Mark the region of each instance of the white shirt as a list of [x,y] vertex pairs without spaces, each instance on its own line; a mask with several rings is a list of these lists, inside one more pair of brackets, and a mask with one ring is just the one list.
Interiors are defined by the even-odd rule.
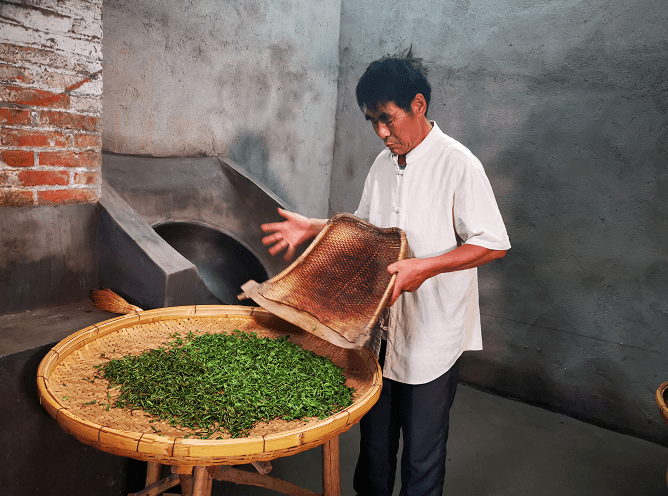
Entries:
[[[453,250],[464,242],[495,250],[508,250],[510,245],[506,230],[489,182],[479,160],[463,145],[446,135],[432,122],[433,128],[424,140],[405,156],[407,164],[404,170],[399,169],[398,157],[386,149],[378,155],[368,174],[358,209],[355,215],[381,228],[398,227],[405,231],[412,256],[420,258],[436,256]],[[387,347],[383,376],[403,383],[420,384],[430,382],[449,370],[464,351],[482,349],[476,268],[436,275],[427,280],[414,293],[404,293],[390,309],[389,324],[386,331]],[[381,337],[377,332],[372,338],[370,345],[378,355]]]

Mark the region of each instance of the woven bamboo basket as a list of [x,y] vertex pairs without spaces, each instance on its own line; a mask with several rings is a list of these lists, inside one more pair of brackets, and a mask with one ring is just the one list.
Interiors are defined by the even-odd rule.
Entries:
[[[659,410],[660,415],[667,424],[668,422],[668,382],[664,382],[666,383],[661,384],[657,390],[655,400]],[[668,485],[668,469],[666,475],[666,482]]]
[[656,403],[658,407],[660,414],[666,423],[668,423],[668,404],[667,406],[668,398],[668,382],[665,382],[657,389],[656,394]]
[[304,253],[282,272],[267,281],[260,284],[252,280],[242,285],[243,292],[238,298],[251,298],[262,307],[307,331],[343,348],[360,349],[368,342],[372,329],[390,298],[396,275],[390,275],[387,271],[387,266],[406,257],[408,246],[405,233],[397,228],[380,229],[350,214],[341,213],[332,217]]
[[[40,403],[64,430],[84,443],[110,453],[146,461],[174,465],[232,465],[269,460],[303,451],[322,444],[344,432],[361,419],[379,397],[382,381],[381,370],[375,357],[370,351],[343,349],[310,334],[260,308],[239,306],[201,306],[197,305],[135,312],[82,329],[60,342],[44,357],[38,369],[37,380]],[[355,389],[353,405],[325,419],[307,419],[288,422],[281,420],[257,424],[246,438],[202,439],[187,438],[195,432],[170,426],[169,422],[157,421],[141,410],[106,408],[104,403],[111,403],[119,393],[117,389],[107,389],[107,381],[93,378],[97,366],[107,360],[159,347],[169,340],[174,331],[185,336],[190,330],[195,334],[229,332],[237,329],[243,332],[256,332],[259,337],[277,337],[284,336],[304,348],[329,358],[344,371],[347,385]]]

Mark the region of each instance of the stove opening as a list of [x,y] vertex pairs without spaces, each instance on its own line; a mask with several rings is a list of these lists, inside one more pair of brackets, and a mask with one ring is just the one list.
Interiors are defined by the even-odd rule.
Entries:
[[238,300],[237,296],[241,291],[240,286],[251,279],[260,282],[265,281],[268,277],[267,272],[256,256],[247,248],[235,239],[220,231],[200,224],[184,222],[169,222],[154,226],[154,231],[178,252],[196,266],[202,279],[211,292],[220,299],[222,304],[254,306],[253,300]]

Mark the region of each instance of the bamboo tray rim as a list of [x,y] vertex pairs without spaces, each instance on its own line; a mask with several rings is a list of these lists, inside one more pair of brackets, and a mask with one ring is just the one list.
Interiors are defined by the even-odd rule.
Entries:
[[668,406],[666,402],[666,397],[668,394],[668,382],[664,382],[664,383],[660,385],[656,392],[656,403],[658,407],[660,413],[664,421],[668,423]]
[[[260,436],[207,440],[166,435],[160,436],[150,432],[130,431],[119,429],[86,419],[74,413],[52,393],[49,387],[49,378],[61,362],[78,350],[97,339],[128,327],[168,320],[198,318],[246,318],[291,325],[270,312],[258,307],[226,305],[192,305],[134,312],[107,320],[82,329],[63,339],[52,348],[42,360],[37,371],[37,384],[40,403],[64,430],[72,434],[81,441],[104,451],[142,460],[178,464],[197,464],[209,462],[236,464],[272,459],[292,454],[315,447],[344,432],[357,423],[378,399],[382,385],[382,372],[375,356],[369,349],[343,351],[356,355],[365,368],[364,373],[372,375],[368,386],[361,396],[355,399],[352,405],[322,420],[312,420],[306,425]],[[308,333],[292,325],[295,332]],[[307,339],[320,339],[312,336]]]

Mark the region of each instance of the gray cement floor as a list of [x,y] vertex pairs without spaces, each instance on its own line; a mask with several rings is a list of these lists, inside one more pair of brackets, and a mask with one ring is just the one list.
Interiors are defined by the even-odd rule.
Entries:
[[[444,495],[463,496],[575,496],[585,495],[606,496],[667,496],[666,471],[668,464],[668,448],[632,437],[605,430],[562,415],[479,391],[460,384],[453,409]],[[321,451],[317,449],[274,461],[271,475],[288,480],[313,491],[321,491]],[[359,431],[356,426],[340,436],[340,452],[342,496],[353,496],[352,477],[358,451]],[[213,496],[266,496],[277,494],[264,489],[214,481]],[[394,495],[399,495],[399,477],[398,473]],[[668,424],[665,435],[668,440]]]

